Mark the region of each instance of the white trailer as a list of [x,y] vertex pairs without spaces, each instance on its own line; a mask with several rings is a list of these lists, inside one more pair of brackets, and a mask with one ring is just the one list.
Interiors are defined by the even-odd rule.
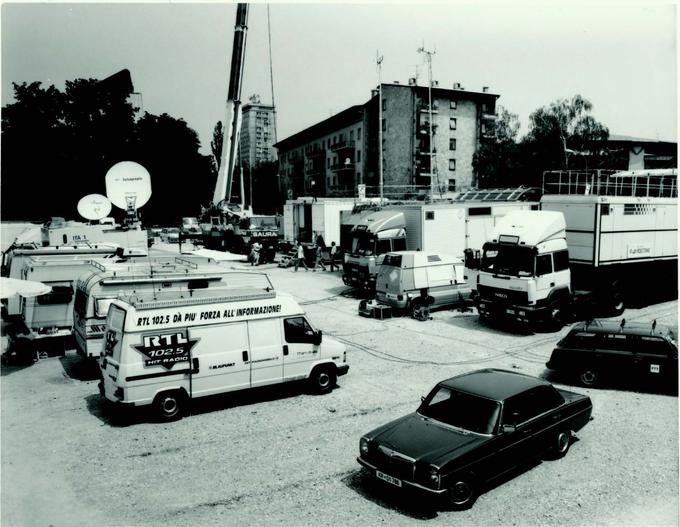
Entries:
[[284,238],[291,242],[298,240],[304,242],[313,242],[314,233],[322,235],[327,246],[334,242],[340,246],[341,238],[341,220],[343,212],[352,211],[356,201],[352,198],[343,199],[321,198],[315,200],[310,197],[303,197],[293,200],[288,200],[284,206]]

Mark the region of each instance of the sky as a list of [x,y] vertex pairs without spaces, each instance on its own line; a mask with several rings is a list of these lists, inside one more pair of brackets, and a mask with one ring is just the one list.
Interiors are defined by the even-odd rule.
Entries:
[[[273,77],[279,139],[283,139],[350,106],[365,103],[378,83],[377,53],[383,56],[382,81],[406,83],[409,77],[418,76],[419,84],[427,85],[427,71],[420,47],[435,51],[432,62],[433,78],[444,88],[458,82],[468,90],[479,91],[485,86],[500,96],[499,104],[519,116],[525,134],[531,112],[560,98],[581,94],[593,103],[593,116],[608,127],[611,134],[677,141],[677,5],[666,3],[611,2],[595,4],[572,1],[568,3],[473,3],[451,2],[417,3],[271,3],[270,8]],[[3,3],[1,14],[1,105],[12,103],[12,83],[37,81],[63,89],[64,81],[79,78],[103,78],[125,68],[130,70],[135,91],[141,93],[144,111],[183,119],[199,134],[203,153],[209,153],[214,124],[224,118],[236,8],[236,3]],[[242,100],[257,92],[263,103],[271,103],[266,3],[250,3]]]

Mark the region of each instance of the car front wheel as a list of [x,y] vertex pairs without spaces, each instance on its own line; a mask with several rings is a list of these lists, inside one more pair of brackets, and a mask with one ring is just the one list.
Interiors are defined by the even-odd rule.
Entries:
[[553,448],[552,448],[555,460],[564,457],[568,451],[571,443],[571,433],[569,430],[565,430],[558,433],[554,440]]
[[449,487],[447,495],[450,505],[457,510],[467,509],[471,507],[478,497],[476,485],[472,478],[467,476],[462,477],[457,477],[453,479],[453,483]]
[[324,394],[332,391],[333,387],[335,386],[337,377],[335,371],[330,367],[319,367],[314,369],[309,379],[311,390],[317,394]]

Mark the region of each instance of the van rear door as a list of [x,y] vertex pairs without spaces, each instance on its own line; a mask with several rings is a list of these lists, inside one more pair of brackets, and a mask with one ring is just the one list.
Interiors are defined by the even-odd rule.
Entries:
[[191,380],[191,395],[195,397],[220,393],[242,389],[250,387],[250,374],[251,360],[248,341],[247,322],[236,322],[222,325],[215,325],[189,328],[189,339],[196,342],[191,351],[193,374]]

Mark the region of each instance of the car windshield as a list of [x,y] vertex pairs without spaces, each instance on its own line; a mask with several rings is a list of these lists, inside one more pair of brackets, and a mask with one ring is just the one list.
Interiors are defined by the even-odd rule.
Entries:
[[482,270],[499,274],[517,276],[533,276],[534,272],[534,253],[533,249],[525,246],[509,245],[488,243],[484,245],[482,260]]
[[476,433],[487,434],[492,434],[496,426],[500,412],[500,403],[492,400],[458,391],[442,386],[438,386],[432,391],[419,408],[418,413],[446,424]]

